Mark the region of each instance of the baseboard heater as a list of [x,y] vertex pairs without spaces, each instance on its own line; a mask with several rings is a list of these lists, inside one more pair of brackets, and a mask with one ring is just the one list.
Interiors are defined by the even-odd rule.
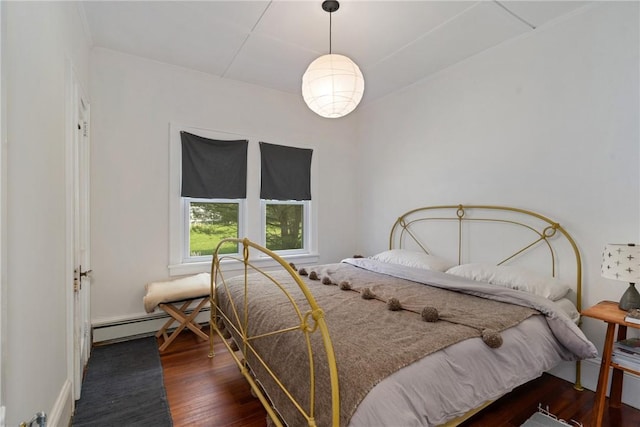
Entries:
[[[155,314],[146,315],[124,319],[118,321],[114,321],[97,324],[93,324],[92,327],[95,330],[106,328],[131,324],[143,322],[160,319],[171,318],[168,314],[164,312],[159,312]],[[201,309],[201,313],[208,311],[210,311],[210,307],[205,307]],[[189,314],[193,312],[192,308],[185,311]]]
[[[92,324],[92,342],[95,343],[112,341],[130,337],[155,334],[161,327],[163,323],[172,318],[166,312],[158,312],[153,314],[130,317],[123,319],[96,323]],[[208,323],[209,317],[210,307],[203,307],[196,318],[197,323]],[[188,314],[192,313],[194,309],[186,309]]]

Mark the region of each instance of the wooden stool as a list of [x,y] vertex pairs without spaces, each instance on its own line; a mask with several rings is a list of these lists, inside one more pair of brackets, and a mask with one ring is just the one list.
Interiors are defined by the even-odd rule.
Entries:
[[[210,289],[210,273],[202,273],[197,275],[169,281],[150,283],[146,285],[146,294],[143,299],[145,309],[149,314],[159,308],[168,314],[170,318],[156,334],[157,338],[163,337],[163,342],[159,348],[162,353],[186,327],[199,337],[207,340],[209,337],[195,321],[196,317],[209,301]],[[168,330],[176,321],[178,324],[177,328],[169,334]],[[189,307],[194,304],[196,305],[189,314]]]
[[[209,298],[208,292],[205,296],[198,298],[181,301],[177,301],[165,303],[160,303],[158,306],[172,317],[162,327],[155,335],[158,338],[162,336],[164,340],[163,344],[158,348],[162,353],[171,343],[186,327],[199,337],[208,340],[209,336],[201,329],[200,325],[194,322],[195,317],[199,314],[200,310],[205,306]],[[169,335],[167,333],[168,328],[176,321],[179,322],[179,326]],[[187,315],[186,311],[190,305],[199,300],[200,300],[191,313]]]

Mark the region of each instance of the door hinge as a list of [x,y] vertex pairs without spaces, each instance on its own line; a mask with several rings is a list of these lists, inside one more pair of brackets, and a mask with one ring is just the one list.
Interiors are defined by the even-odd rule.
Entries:
[[87,277],[92,273],[91,269],[84,271],[83,272],[82,267],[80,264],[79,268],[75,269],[74,270],[74,281],[73,286],[74,292],[77,292],[82,289],[82,281],[83,277]]
[[80,289],[81,286],[80,281],[77,275],[78,273],[78,269],[74,269],[73,286],[73,291],[77,293]]

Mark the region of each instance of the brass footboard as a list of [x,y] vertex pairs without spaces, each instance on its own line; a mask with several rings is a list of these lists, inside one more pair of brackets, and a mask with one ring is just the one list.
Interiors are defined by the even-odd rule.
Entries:
[[[314,366],[318,363],[327,363],[331,387],[332,425],[337,427],[339,423],[340,407],[337,368],[332,344],[323,313],[305,284],[291,266],[275,253],[246,239],[224,239],[217,247],[213,257],[211,277],[210,357],[214,357],[213,348],[214,332],[220,336],[256,395],[261,401],[273,423],[277,426],[284,425],[266,394],[254,376],[246,358],[250,357],[252,362],[261,365],[261,372],[265,372],[295,407],[310,426],[316,426],[316,379]],[[309,399],[306,405],[298,401],[290,390],[276,374],[273,367],[259,354],[254,345],[257,339],[298,332],[304,336],[309,364],[308,380],[309,384]],[[251,275],[256,273],[265,277],[284,294],[295,313],[297,324],[282,329],[256,334],[251,334],[250,327],[249,298],[252,294]],[[255,265],[254,260],[265,255],[279,263],[278,269],[287,271],[300,289],[309,307],[301,308],[289,291],[272,276],[273,271],[268,272]],[[226,312],[219,306],[218,292],[229,292],[228,280],[233,277],[243,276],[244,295],[237,301],[229,299]],[[311,339],[312,334],[320,334],[327,360],[318,360],[312,350]],[[242,247],[242,257],[236,254],[224,255],[219,252],[223,244],[235,243]],[[225,336],[224,327],[229,331],[242,354],[237,355]],[[223,272],[222,265],[225,271],[234,271],[231,275]]]

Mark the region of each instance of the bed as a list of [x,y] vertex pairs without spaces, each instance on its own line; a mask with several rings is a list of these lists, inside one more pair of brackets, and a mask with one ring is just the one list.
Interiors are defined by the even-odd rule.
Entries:
[[[211,357],[214,335],[222,338],[253,390],[267,410],[269,424],[280,426],[455,426],[512,389],[535,378],[563,361],[576,361],[576,388],[581,388],[579,360],[596,356],[597,350],[579,329],[582,273],[580,255],[574,240],[559,223],[535,212],[512,207],[473,205],[426,206],[400,215],[391,228],[388,249],[367,257],[349,258],[334,264],[297,268],[269,250],[246,239],[230,239],[242,248],[241,255],[214,254],[211,273]],[[278,268],[260,269],[266,259],[274,261]]]

